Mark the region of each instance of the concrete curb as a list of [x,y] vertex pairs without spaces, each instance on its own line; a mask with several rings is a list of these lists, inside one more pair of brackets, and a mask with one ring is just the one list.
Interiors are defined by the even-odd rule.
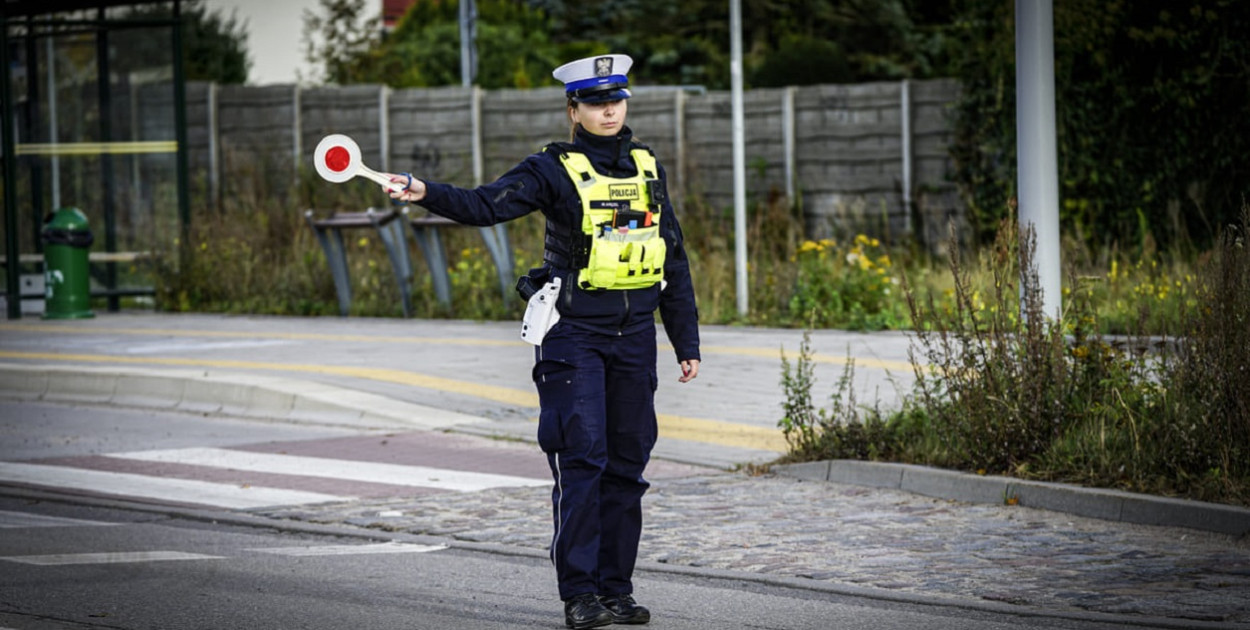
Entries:
[[105,404],[203,414],[214,414],[356,428],[439,430],[482,421],[478,417],[400,401],[369,393],[300,380],[260,375],[202,370],[183,370],[0,363],[0,397],[63,403]]
[[772,469],[779,474],[794,478],[900,490],[931,497],[976,503],[1005,504],[1014,498],[1017,505],[1111,521],[1146,525],[1187,528],[1242,537],[1250,535],[1250,509],[1227,505],[1047,482],[1024,480],[999,476],[985,476],[913,465],[849,460],[829,460],[776,466]]

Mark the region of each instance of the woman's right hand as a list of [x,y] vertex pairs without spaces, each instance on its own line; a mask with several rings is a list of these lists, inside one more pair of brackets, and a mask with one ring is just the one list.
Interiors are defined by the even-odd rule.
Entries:
[[406,187],[396,191],[384,186],[383,190],[388,193],[393,200],[411,203],[419,201],[425,197],[426,189],[424,182],[408,174],[397,174],[383,173],[390,181],[406,185]]

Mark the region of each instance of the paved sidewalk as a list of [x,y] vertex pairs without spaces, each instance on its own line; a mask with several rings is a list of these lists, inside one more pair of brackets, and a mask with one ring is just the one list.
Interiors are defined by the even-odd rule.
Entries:
[[[883,487],[877,470],[823,466],[790,469],[796,477],[725,472],[735,463],[768,461],[775,457],[781,347],[794,359],[802,331],[707,327],[704,368],[693,386],[678,385],[670,353],[661,352],[660,410],[666,429],[652,490],[644,499],[646,522],[641,561],[649,568],[730,573],[745,579],[788,580],[817,590],[963,606],[1110,619],[1136,626],[1250,628],[1250,541],[1246,536],[1188,528],[1149,526],[993,501],[992,479],[953,478],[944,471],[911,470],[911,488],[937,497]],[[464,322],[221,317],[138,314],[75,322],[11,322],[0,326],[0,396],[170,408],[302,422],[413,431],[437,430],[532,439],[537,405],[528,379],[529,349],[515,340],[515,326]],[[262,512],[277,526],[310,522],[343,525],[366,531],[425,534],[543,555],[550,535],[549,487],[489,490],[461,495],[356,502]],[[855,356],[860,402],[889,397],[895,381],[909,382],[904,370],[907,342],[903,335],[861,335],[832,331],[814,336],[821,387],[831,388],[846,356]],[[1250,530],[1250,512],[1132,495],[1139,512],[1159,510],[1218,520],[1224,532]],[[1069,487],[1046,489],[1074,511],[1104,509],[1118,498]],[[535,453],[532,443],[512,445]]]
[[[340,418],[353,407],[368,407],[372,419],[437,416],[440,423],[455,413],[458,430],[532,440],[539,407],[531,379],[533,347],[520,340],[518,323],[383,319],[248,317],[192,314],[106,313],[89,320],[0,322],[0,363],[49,372],[42,387],[95,387],[86,394],[96,401],[131,403],[135,398],[168,399],[181,408],[203,410],[225,395],[230,413],[317,421],[317,414]],[[786,449],[776,424],[782,410],[781,353],[795,361],[803,331],[703,326],[703,366],[698,380],[677,384],[680,368],[660,331],[658,411],[662,438],[657,455],[670,459],[727,468],[747,462],[766,463]],[[896,405],[900,388],[909,388],[913,373],[906,354],[910,342],[904,334],[818,331],[812,335],[816,378],[830,392],[849,357],[854,357],[858,401]],[[95,384],[62,384],[68,373],[94,369]],[[109,383],[109,374],[128,375]],[[335,404],[350,397],[356,405]]]
[[[713,473],[656,480],[644,501],[645,527],[639,566],[655,569],[675,567],[728,571],[780,579],[795,578],[817,590],[964,606],[1076,615],[1097,618],[1107,614],[1141,626],[1250,628],[1250,542],[1194,530],[1121,524],[1017,506],[981,505],[837,483],[813,482],[772,475],[753,477],[740,473]],[[551,534],[548,488],[494,489],[457,498],[437,497],[330,505],[263,512],[264,517],[289,521],[352,526],[378,531],[446,537],[464,542],[497,544],[544,554]]]

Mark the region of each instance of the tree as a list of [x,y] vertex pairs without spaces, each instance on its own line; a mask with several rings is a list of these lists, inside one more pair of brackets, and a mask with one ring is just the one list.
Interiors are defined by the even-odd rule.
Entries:
[[[459,17],[459,5],[456,1],[420,0],[412,5],[390,33],[384,37],[362,25],[363,0],[321,0],[323,15],[305,13],[305,38],[309,61],[326,67],[324,80],[334,83],[379,83],[399,88],[461,84]],[[516,0],[486,0],[477,4],[479,74],[475,83],[486,88],[525,88],[555,85],[550,73],[562,57],[549,38],[550,22],[543,12]],[[323,44],[313,44],[310,33],[320,33]]]
[[[954,54],[948,31],[954,13],[949,1],[923,0],[743,0],[744,63],[749,87],[947,76]],[[728,1],[722,0],[610,0],[594,3],[559,0],[529,0],[529,4],[543,8],[553,18],[553,40],[562,45],[580,41],[602,42],[607,48],[633,55],[639,84],[700,84],[712,89],[729,89]]]
[[[591,3],[562,0],[485,0],[478,5],[479,84],[486,87],[525,87],[551,84],[550,69],[567,60],[609,52],[628,53],[635,61],[631,79],[637,85],[701,85],[714,90],[729,88],[728,3],[723,0],[605,0]],[[949,0],[792,0],[744,0],[744,45],[748,86],[772,86],[946,76],[950,71],[954,38],[948,36],[954,13]],[[309,60],[327,68],[326,80],[339,83],[376,82],[398,87],[457,84],[459,80],[458,2],[454,0],[417,0],[391,34],[381,38],[358,27],[364,0],[322,0],[322,16],[306,15],[306,32],[320,32],[325,48],[310,48]]]
[[[476,84],[486,88],[529,88],[556,85],[550,71],[560,63],[559,51],[549,38],[550,21],[543,12],[515,0],[485,0],[477,3],[478,20],[476,45],[479,62]],[[397,87],[456,85],[461,84],[459,20],[459,3],[455,1],[442,2],[422,0],[414,4],[401,19],[379,49],[378,55],[391,63],[378,63],[389,67],[387,84]]]
[[776,49],[765,55],[755,66],[750,75],[750,84],[755,87],[777,87],[850,82],[854,79],[851,66],[843,49],[835,41],[803,35],[787,35],[780,40]]
[[[1123,244],[1140,247],[1209,241],[1223,225],[1235,222],[1250,189],[1250,59],[1250,42],[1243,37],[1250,24],[1250,4],[1231,0],[1194,0],[1182,6],[1168,0],[1072,0],[1056,3],[1054,17],[1056,111],[1062,225],[1091,245]],[[959,179],[975,223],[986,237],[1007,211],[1007,201],[1015,192],[1014,16],[1009,6],[996,0],[963,0],[959,23],[966,46],[959,69],[964,94],[958,110],[955,154]]]
[[302,38],[306,60],[320,68],[320,76],[311,77],[314,82],[344,85],[362,82],[361,75],[368,72],[371,55],[380,43],[381,14],[366,16],[366,0],[320,0],[321,13],[305,10],[303,14],[304,29]]
[[[202,0],[188,0],[182,4],[183,35],[183,72],[186,80],[212,81],[229,84],[246,83],[251,64],[246,45],[247,36],[244,26],[233,12],[228,18],[220,12],[208,10]],[[168,38],[145,36],[118,49],[119,67],[132,68],[166,64],[169,57]],[[169,19],[172,15],[170,9],[164,5],[139,6],[128,13],[129,17],[138,19],[151,18]]]
[[191,0],[184,5],[185,25],[183,36],[184,56],[184,75],[187,80],[212,81],[229,84],[246,83],[251,64],[246,46],[246,31],[234,12],[228,18],[216,11],[210,12],[203,4],[202,0]]

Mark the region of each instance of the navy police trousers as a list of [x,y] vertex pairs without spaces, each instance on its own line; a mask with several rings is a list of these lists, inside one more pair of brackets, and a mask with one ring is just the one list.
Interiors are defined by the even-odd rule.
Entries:
[[610,336],[580,329],[562,320],[553,327],[535,350],[536,359],[533,376],[540,397],[539,444],[547,455],[554,479],[553,498],[554,533],[550,553],[556,569],[560,595],[563,600],[585,593],[611,595],[632,593],[632,578],[642,526],[641,499],[649,485],[642,476],[658,434],[653,402],[656,385],[656,327],[632,335]]

